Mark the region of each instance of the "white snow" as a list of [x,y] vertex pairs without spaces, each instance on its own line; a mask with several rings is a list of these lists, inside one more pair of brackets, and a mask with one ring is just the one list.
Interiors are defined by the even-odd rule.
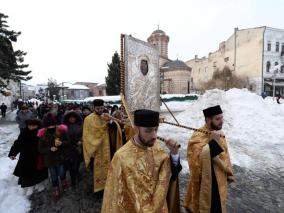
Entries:
[[[100,96],[88,97],[84,99],[84,102],[91,102],[96,99],[101,99],[105,101],[105,102],[112,101],[112,102],[116,101],[120,101],[121,99],[119,95],[114,95],[116,96]],[[160,96],[164,99],[175,98],[180,97],[178,98],[182,98],[188,96],[198,96],[199,98],[199,95],[195,94],[164,94]],[[177,111],[184,109],[183,104],[176,104],[182,108]],[[166,102],[166,104],[171,103],[177,102],[180,103],[179,101],[172,101],[170,102]]]
[[199,96],[197,97],[201,96],[197,94],[191,94],[193,93],[189,94],[162,94],[161,97],[167,99],[176,97],[180,97],[180,98],[188,96]]
[[[16,121],[17,111],[18,110],[14,110],[14,111],[11,112],[11,111],[7,113],[5,120],[8,121]],[[1,135],[0,137],[1,139]]]
[[80,85],[68,83],[63,83],[63,86],[66,87],[67,87],[67,89],[82,90],[89,90],[89,88],[88,87],[84,85]]
[[[192,101],[181,101],[183,102],[177,101],[171,101],[169,102],[165,102],[165,103],[172,112],[180,112],[185,110],[189,108],[188,107],[194,102]],[[161,112],[166,112],[167,110],[166,106],[162,103],[162,105],[160,109]]]
[[33,98],[29,100],[28,101],[28,102],[37,103],[39,104],[37,105],[39,105],[43,102],[37,99]]
[[[188,126],[198,128],[204,125],[204,117],[202,111],[205,108],[219,104],[223,108],[225,121],[223,130],[226,136],[233,164],[234,164],[254,170],[265,170],[266,168],[277,167],[282,170],[284,167],[284,133],[283,129],[284,121],[284,104],[278,104],[270,98],[264,99],[257,95],[246,90],[233,89],[226,92],[215,89],[206,92],[195,101],[189,101],[177,102],[179,101],[166,102],[170,109],[175,112],[177,118],[180,123]],[[12,174],[16,165],[16,161],[12,161],[7,157],[9,149],[16,138],[18,134],[18,129],[16,124],[0,125],[0,212],[5,209],[5,212],[14,213],[28,212],[30,208],[30,202],[22,189],[17,184],[17,178]],[[160,136],[175,138],[182,146],[183,153],[186,151],[188,142],[193,132],[165,124],[162,124],[159,130]],[[16,115],[16,111],[7,114],[7,120],[14,121]],[[181,161],[184,169],[183,172],[188,172],[187,160],[183,157]],[[119,100],[119,96],[104,96],[104,100]],[[167,119],[174,122],[170,115],[166,115]],[[166,110],[164,106],[161,109],[162,112]],[[94,99],[94,97],[88,99]]]
[[84,99],[84,102],[91,102],[96,99],[101,99],[105,101],[106,102],[111,101],[115,102],[113,101],[120,101],[120,96],[116,95],[117,96],[100,96],[88,97]]
[[[192,127],[198,128],[204,125],[204,117],[202,111],[205,108],[219,104],[223,108],[225,122],[223,127],[227,140],[233,164],[252,169],[264,169],[270,167],[284,167],[284,133],[283,129],[284,121],[284,104],[278,104],[268,99],[263,99],[259,96],[246,90],[233,89],[226,92],[217,89],[208,91],[196,101],[186,107],[189,108],[178,115],[177,120],[182,124]],[[159,133],[166,137],[175,137],[182,145],[182,149],[186,150],[188,141],[192,135],[192,131],[187,130],[164,124],[162,124]],[[184,107],[182,102],[179,107]]]
[[19,213],[24,213],[30,211],[30,203],[23,189],[17,184],[18,178],[12,174],[16,165],[17,161],[16,160],[12,161],[7,156],[11,146],[13,142],[17,137],[19,132],[17,125],[8,125],[7,126],[1,125],[0,128],[0,187],[0,212]]

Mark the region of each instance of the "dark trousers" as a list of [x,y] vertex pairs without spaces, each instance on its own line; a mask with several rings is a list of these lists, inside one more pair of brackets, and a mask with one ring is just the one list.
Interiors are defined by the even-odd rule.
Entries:
[[51,178],[53,188],[54,187],[58,187],[59,185],[59,181],[58,177],[62,181],[66,179],[66,171],[64,165],[62,164],[63,165],[58,165],[50,167],[49,166],[49,171]]
[[1,111],[1,115],[4,119],[6,116],[6,111]]
[[70,174],[71,182],[72,186],[75,186],[77,184],[79,176],[80,160],[78,155],[74,155],[72,159],[69,159],[69,160],[65,162],[66,169],[68,170]]

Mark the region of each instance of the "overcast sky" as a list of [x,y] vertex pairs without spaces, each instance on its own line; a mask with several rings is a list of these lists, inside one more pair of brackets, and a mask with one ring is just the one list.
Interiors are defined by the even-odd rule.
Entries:
[[15,45],[15,49],[20,49],[27,52],[26,61],[31,67],[33,78],[28,84],[46,83],[48,78],[53,78],[60,82],[65,81],[69,82],[84,81],[103,83],[107,72],[107,65],[111,60],[112,55],[116,51],[120,52],[120,33],[126,33],[145,41],[160,24],[160,29],[164,30],[170,37],[169,48],[169,55],[171,59],[189,60],[196,54],[200,56],[206,56],[217,49],[220,42],[227,39],[233,32],[235,27],[243,28],[265,26],[280,28],[284,29],[284,0],[278,0],[148,0],[141,1],[129,0],[102,0],[23,0],[0,0],[0,12],[9,16],[8,23],[11,29],[23,32]]

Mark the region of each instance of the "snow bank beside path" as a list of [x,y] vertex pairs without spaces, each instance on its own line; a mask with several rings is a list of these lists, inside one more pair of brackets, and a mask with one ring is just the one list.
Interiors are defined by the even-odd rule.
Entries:
[[19,132],[17,125],[1,125],[0,128],[0,212],[19,213],[24,213],[30,211],[30,202],[26,196],[22,188],[17,184],[18,178],[12,174],[16,165],[17,161],[16,160],[12,161],[7,156],[11,146],[13,142],[17,137]]
[[[264,169],[270,167],[284,167],[284,153],[284,105],[274,103],[246,90],[232,89],[226,92],[217,89],[208,91],[196,101],[186,107],[189,108],[177,116],[179,123],[193,127],[200,127],[204,125],[204,118],[202,110],[208,107],[216,105],[221,105],[224,115],[225,120],[223,129],[226,135],[232,160],[234,164],[252,169]],[[174,137],[182,143],[182,149],[186,150],[188,141],[192,134],[192,131],[187,130],[163,124],[160,129],[161,135]]]

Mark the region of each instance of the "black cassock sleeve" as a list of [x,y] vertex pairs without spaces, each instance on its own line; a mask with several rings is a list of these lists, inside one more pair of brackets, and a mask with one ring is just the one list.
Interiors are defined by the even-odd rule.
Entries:
[[[220,197],[216,175],[213,167],[213,163],[211,163],[212,180],[211,197],[211,208],[210,212],[213,213],[218,212],[222,212],[221,207]],[[211,140],[209,143],[210,153],[212,159],[224,151],[220,146],[215,140]]]
[[179,174],[182,169],[182,167],[180,163],[180,159],[178,160],[178,164],[176,165],[174,165],[172,158],[173,157],[170,157],[171,165],[171,173],[172,171],[171,181],[173,181],[177,179]]
[[21,152],[22,148],[23,140],[24,136],[25,132],[24,134],[25,130],[24,132],[20,132],[20,133],[17,139],[15,140],[13,145],[12,146],[8,155],[8,157],[15,156]]
[[211,158],[214,158],[215,157],[224,151],[220,146],[215,140],[211,140],[209,143],[210,152]]

